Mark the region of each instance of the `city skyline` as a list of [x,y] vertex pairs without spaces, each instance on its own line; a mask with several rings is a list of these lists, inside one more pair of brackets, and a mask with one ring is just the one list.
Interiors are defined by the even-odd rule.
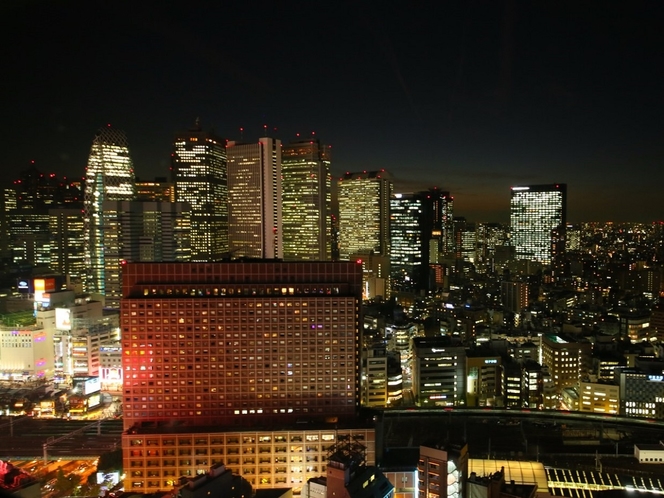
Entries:
[[660,216],[657,189],[662,151],[660,114],[664,107],[658,87],[658,55],[664,43],[661,31],[662,7],[604,3],[601,11],[573,2],[527,7],[508,0],[481,8],[467,4],[375,9],[343,3],[305,10],[293,3],[237,5],[185,12],[149,1],[126,9],[72,1],[31,9],[31,2],[2,7],[4,45],[13,47],[3,65],[7,75],[2,132],[9,145],[4,167],[18,170],[34,159],[41,170],[82,177],[89,143],[95,130],[109,122],[126,131],[138,177],[168,176],[173,132],[187,128],[199,116],[204,129],[231,140],[256,140],[267,133],[286,142],[314,133],[333,148],[332,175],[337,179],[346,171],[386,169],[395,176],[396,192],[419,191],[435,186],[454,194],[458,214],[472,221],[508,221],[510,185],[564,182],[569,185],[569,221],[653,221]]

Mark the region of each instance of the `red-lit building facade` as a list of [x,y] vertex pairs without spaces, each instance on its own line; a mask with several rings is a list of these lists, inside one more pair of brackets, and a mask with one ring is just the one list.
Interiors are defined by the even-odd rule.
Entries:
[[[362,285],[362,265],[347,262],[287,263],[274,261],[218,263],[130,263],[124,266],[121,318],[124,380],[123,399],[125,434],[123,439],[124,463],[127,474],[125,489],[152,491],[168,489],[173,479],[195,474],[220,461],[249,479],[255,487],[288,484],[296,488],[301,481],[324,470],[324,447],[335,442],[324,438],[325,424],[352,427],[359,404],[360,305]],[[310,462],[303,445],[283,445],[288,455],[273,455],[275,441],[291,442],[287,427],[296,428],[301,442],[311,442],[311,451],[320,451],[320,460]],[[228,441],[245,441],[251,457],[234,460]],[[373,430],[360,432],[373,456]],[[167,446],[176,440],[179,444],[172,454]],[[252,445],[265,441],[258,459],[259,448]],[[308,437],[310,424],[319,424]]]

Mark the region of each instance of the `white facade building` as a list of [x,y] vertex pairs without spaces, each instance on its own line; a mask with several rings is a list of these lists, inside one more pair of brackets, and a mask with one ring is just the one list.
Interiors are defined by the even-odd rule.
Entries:
[[272,259],[283,259],[281,160],[281,140],[264,137],[255,143],[237,143],[231,140],[227,145],[228,191],[229,209],[229,252],[234,257],[242,257]]

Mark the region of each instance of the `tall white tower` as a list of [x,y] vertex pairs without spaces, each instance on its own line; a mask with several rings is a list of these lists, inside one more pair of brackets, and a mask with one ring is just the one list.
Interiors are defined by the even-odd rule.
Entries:
[[283,259],[281,161],[281,140],[265,137],[254,143],[238,143],[230,140],[227,144],[228,190],[229,212],[229,252],[234,257],[244,257],[266,259]]
[[103,213],[103,201],[112,201],[133,200],[135,193],[135,176],[125,133],[108,125],[100,129],[94,137],[86,170],[84,200],[84,219],[85,259],[87,270],[86,291],[105,295],[105,282],[104,245],[105,231]]

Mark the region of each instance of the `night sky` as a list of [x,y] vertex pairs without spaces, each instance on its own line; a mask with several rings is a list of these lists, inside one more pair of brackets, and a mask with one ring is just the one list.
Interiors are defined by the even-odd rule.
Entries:
[[230,139],[254,140],[267,133],[285,141],[312,133],[333,148],[333,176],[351,171],[385,168],[396,177],[397,192],[437,186],[455,195],[455,213],[474,221],[508,221],[510,184],[567,182],[569,221],[651,221],[663,218],[664,152],[664,2],[588,1],[517,2],[512,0],[441,2],[354,2],[336,1],[282,2],[222,1],[213,8],[203,7],[204,2],[0,1],[0,90],[4,177],[13,177],[33,159],[42,171],[82,177],[94,132],[109,123],[126,131],[137,175],[144,180],[167,175],[174,132],[191,127],[198,116],[204,128]]

